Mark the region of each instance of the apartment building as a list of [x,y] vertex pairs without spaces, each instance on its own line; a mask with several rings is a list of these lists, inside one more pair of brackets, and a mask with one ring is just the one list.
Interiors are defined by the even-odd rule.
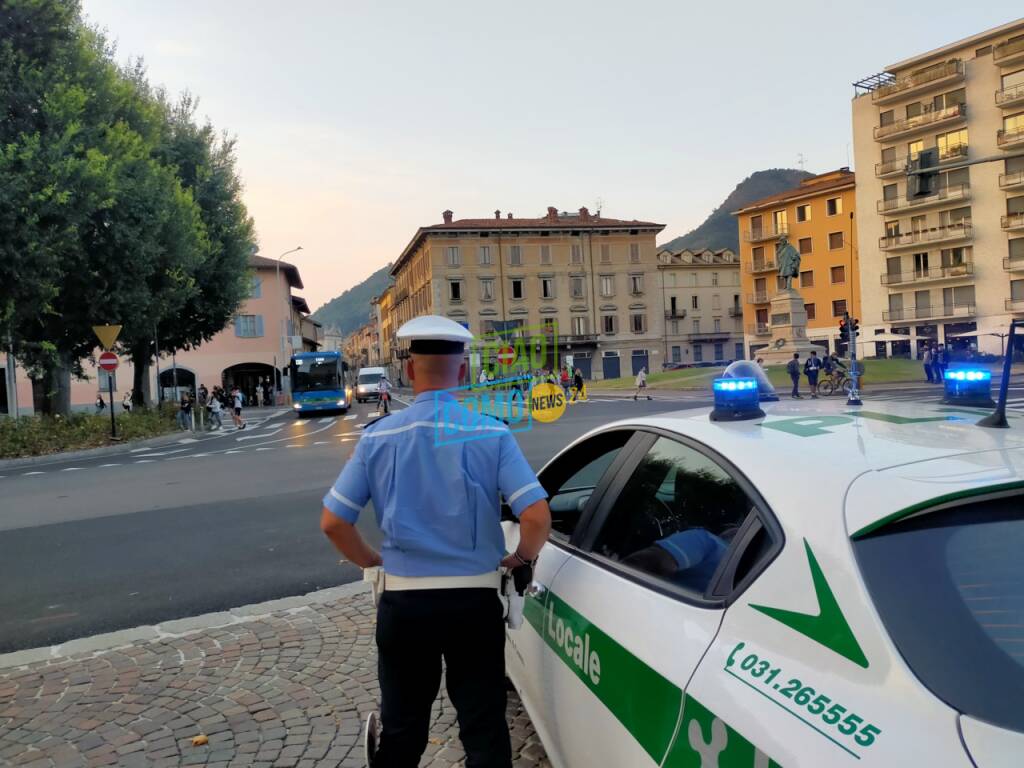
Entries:
[[739,226],[741,287],[743,297],[744,343],[750,359],[771,342],[770,301],[782,286],[775,255],[778,240],[784,234],[801,255],[800,278],[792,284],[802,295],[807,318],[807,340],[831,351],[845,351],[845,342],[839,339],[838,322],[848,310],[856,318],[860,312],[859,261],[855,213],[855,174],[846,167],[803,180],[798,187],[757,200],[735,212]]
[[741,299],[740,264],[738,256],[731,249],[709,250],[682,249],[677,251],[661,250],[657,256],[665,321],[664,360],[673,365],[682,365],[730,361],[744,358],[743,315]]
[[[888,66],[885,71],[856,83],[852,109],[855,159],[860,171],[857,188],[857,222],[862,260],[863,335],[890,332],[907,336],[907,342],[894,343],[891,353],[917,353],[924,344],[941,341],[959,350],[975,344],[982,352],[1001,353],[1001,339],[992,334],[1005,328],[1011,317],[1024,315],[1024,23],[1022,19]],[[908,195],[907,168],[922,151],[935,148],[941,171],[936,189],[924,196]]]
[[[568,353],[587,378],[611,378],[636,372],[641,366],[661,370],[664,324],[655,237],[665,228],[662,224],[606,218],[585,208],[570,213],[551,208],[540,218],[519,218],[496,211],[493,218],[455,220],[451,211],[444,211],[442,223],[419,228],[390,271],[394,279],[390,328],[396,329],[415,316],[438,313],[458,321],[478,336],[493,332],[520,333],[519,329],[537,328],[557,343],[558,359],[549,353],[548,366],[560,366]],[[390,348],[399,359],[407,352],[396,343]]]

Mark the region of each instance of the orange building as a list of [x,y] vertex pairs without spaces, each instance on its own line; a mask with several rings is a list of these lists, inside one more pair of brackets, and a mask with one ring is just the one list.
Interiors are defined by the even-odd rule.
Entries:
[[800,278],[792,284],[803,296],[807,317],[807,336],[809,341],[833,351],[845,349],[845,342],[839,342],[838,323],[846,311],[857,317],[860,311],[859,267],[855,226],[855,174],[846,167],[803,180],[796,188],[755,201],[734,213],[738,222],[740,239],[741,288],[743,293],[744,343],[751,360],[757,351],[771,342],[770,301],[781,286],[775,256],[776,245],[781,235],[786,235],[789,241],[801,253]]

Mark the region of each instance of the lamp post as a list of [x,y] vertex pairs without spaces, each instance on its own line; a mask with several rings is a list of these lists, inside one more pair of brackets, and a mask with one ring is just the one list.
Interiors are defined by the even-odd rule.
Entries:
[[[282,316],[280,328],[280,350],[282,364],[285,358],[285,339],[286,323],[290,316],[290,289],[284,292],[285,306],[285,311]],[[280,288],[280,269],[282,260],[284,256],[303,250],[301,245],[284,252],[277,257],[276,264],[276,286]],[[274,376],[275,392],[282,393],[282,382],[275,355],[274,364]]]

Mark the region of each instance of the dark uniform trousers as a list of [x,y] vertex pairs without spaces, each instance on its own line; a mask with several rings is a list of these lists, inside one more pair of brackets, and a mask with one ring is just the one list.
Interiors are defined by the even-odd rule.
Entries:
[[505,629],[502,605],[495,589],[469,589],[384,591],[378,609],[376,636],[379,654],[378,671],[382,700],[382,733],[372,768],[416,768],[427,744],[432,705],[438,693],[444,659],[447,692],[456,709],[467,768],[511,768],[511,748],[507,722],[504,656]]

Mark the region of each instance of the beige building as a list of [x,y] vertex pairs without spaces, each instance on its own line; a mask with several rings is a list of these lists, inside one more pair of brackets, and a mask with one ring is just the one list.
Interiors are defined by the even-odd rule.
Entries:
[[665,322],[663,349],[664,359],[670,366],[729,361],[744,358],[743,314],[741,302],[740,263],[736,254],[729,249],[692,251],[685,249],[678,251],[662,250],[657,254]]
[[[884,72],[854,84],[858,91],[852,104],[855,158],[857,163],[857,229],[861,262],[862,304],[862,338],[886,331],[907,335],[909,342],[891,352],[917,352],[923,344],[934,341],[947,343],[960,350],[974,343],[983,351],[1000,354],[1001,341],[990,332],[1004,330],[1011,317],[1024,315],[1024,19],[888,66]],[[921,151],[935,148],[942,171],[934,193],[923,196],[908,196],[906,169]],[[995,160],[966,166],[965,162],[991,158]]]
[[[390,271],[395,280],[390,326],[393,330],[411,318],[425,314],[440,314],[458,321],[479,337],[493,331],[516,333],[522,328],[539,329],[557,343],[558,360],[549,351],[545,366],[560,366],[567,354],[588,378],[612,378],[631,374],[644,365],[649,370],[662,370],[664,315],[655,238],[665,225],[605,218],[584,208],[570,214],[551,208],[540,218],[516,218],[496,211],[494,218],[455,220],[451,211],[444,211],[442,223],[419,228]],[[399,358],[406,353],[396,344],[392,353]]]

